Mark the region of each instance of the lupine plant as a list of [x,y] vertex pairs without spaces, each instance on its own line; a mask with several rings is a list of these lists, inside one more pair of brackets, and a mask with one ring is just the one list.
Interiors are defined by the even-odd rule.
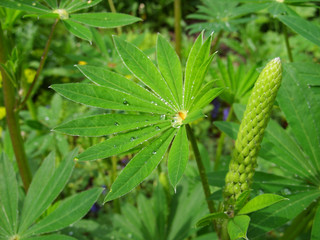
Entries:
[[[311,234],[311,239],[317,239],[319,235],[318,227],[319,223],[319,156],[319,129],[317,125],[319,118],[319,93],[317,89],[319,82],[319,73],[318,66],[314,64],[304,63],[284,65],[284,74],[281,88],[280,88],[277,100],[287,119],[289,124],[288,128],[285,131],[276,121],[271,120],[265,131],[265,137],[261,147],[260,155],[265,159],[275,164],[285,172],[286,176],[281,176],[274,174],[266,174],[261,172],[257,172],[252,187],[254,192],[278,193],[286,196],[290,201],[284,201],[250,215],[251,221],[255,223],[252,228],[249,228],[248,234],[249,238],[258,239],[264,233],[284,224],[290,220],[292,220],[291,226],[287,229],[281,239],[295,239],[306,228]],[[237,135],[238,125],[234,123],[221,122],[217,122],[216,125],[234,139]],[[243,107],[239,105],[235,105],[235,112],[240,120],[243,114]]]
[[[80,83],[53,85],[51,87],[60,94],[74,101],[94,107],[125,111],[111,114],[98,115],[77,119],[63,124],[55,128],[56,131],[74,135],[87,136],[98,136],[111,135],[103,142],[89,148],[78,156],[78,161],[86,161],[109,157],[135,148],[139,151],[123,170],[113,184],[104,201],[109,201],[117,198],[129,192],[146,178],[155,169],[168,150],[168,171],[171,184],[175,189],[186,167],[189,154],[188,138],[190,139],[196,156],[205,193],[208,199],[210,193],[205,172],[193,133],[189,123],[204,116],[202,109],[222,92],[222,88],[213,88],[213,81],[204,85],[204,78],[208,68],[215,54],[210,54],[211,36],[203,42],[203,33],[201,33],[195,42],[191,50],[186,64],[184,82],[179,58],[172,47],[162,36],[158,34],[157,47],[157,68],[152,61],[137,48],[119,37],[114,36],[114,42],[117,50],[123,62],[136,78],[138,82],[130,80],[118,74],[104,69],[91,66],[78,66],[79,70],[94,84]],[[207,201],[210,211],[214,212],[214,207],[211,201]]]

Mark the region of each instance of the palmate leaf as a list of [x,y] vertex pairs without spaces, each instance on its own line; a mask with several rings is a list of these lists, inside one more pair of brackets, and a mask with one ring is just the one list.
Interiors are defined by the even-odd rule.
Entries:
[[164,114],[162,113],[167,113],[167,109],[157,105],[153,105],[148,101],[110,87],[93,85],[94,84],[74,83],[68,84],[55,84],[50,87],[63,96],[67,98],[76,102],[95,107],[118,110],[131,111],[149,112]]
[[92,40],[92,34],[90,30],[86,27],[76,22],[67,19],[63,21],[64,25],[65,25],[66,29],[76,36],[85,40],[90,41]]
[[57,197],[64,187],[71,175],[74,165],[74,158],[78,150],[76,149],[68,155],[64,161],[62,161],[58,168],[54,170],[54,163],[55,159],[53,155],[49,155],[45,161],[41,166],[34,178],[31,184],[24,202],[19,229],[19,234],[23,234],[32,223],[49,207],[53,200]]
[[[70,13],[77,11],[94,6],[101,2],[103,0],[90,0],[92,1],[76,0],[77,1],[71,0],[73,1],[61,1],[60,5],[60,9],[61,8],[65,9]],[[53,0],[52,0],[50,1],[55,1]]]
[[123,76],[114,72],[109,71],[104,68],[91,66],[87,65],[77,65],[77,68],[91,81],[101,86],[110,87],[129,94],[137,97],[144,100],[148,101],[152,105],[159,106],[166,109],[170,112],[173,110],[157,97],[146,89],[135,82],[126,78]]
[[[283,111],[290,126],[294,131],[296,139],[310,159],[312,165],[311,169],[314,168],[319,174],[320,168],[320,151],[319,147],[320,143],[320,128],[318,123],[320,122],[320,100],[308,85],[308,79],[301,76],[299,72],[296,69],[294,65],[288,64],[285,67],[285,75],[284,75],[282,87],[279,91],[278,101],[281,109]],[[310,69],[309,73],[316,72],[318,67],[312,64],[307,64]]]
[[139,184],[148,176],[149,176],[159,163],[163,157],[168,148],[177,129],[171,129],[164,132],[159,138],[155,140],[148,146],[142,150],[134,157],[122,171],[113,184],[109,192],[104,201],[109,201],[119,197],[127,193]]
[[306,191],[291,195],[288,195],[289,201],[282,201],[275,204],[267,208],[257,212],[251,214],[251,226],[248,232],[249,239],[255,239],[259,236],[267,232],[284,224],[295,217],[301,212],[305,209],[315,200],[320,196],[320,190],[312,190],[310,191]]
[[94,27],[107,28],[113,28],[117,27],[131,24],[136,22],[141,21],[141,19],[130,15],[118,13],[82,13],[80,14],[72,14],[70,15],[70,19],[86,25]]
[[11,163],[8,158],[5,154],[1,154],[0,159],[0,234],[12,235],[16,232],[17,228],[18,214],[18,186],[14,170]]
[[157,124],[164,121],[160,115],[152,115],[122,114],[106,114],[102,115],[98,115],[80,118],[61,124],[53,130],[60,132],[72,135],[81,136],[102,136],[117,133],[147,126]]
[[171,127],[171,124],[168,120],[167,122],[153,126],[151,126],[121,134],[117,135],[89,148],[82,153],[78,157],[79,161],[95,160],[97,159],[106,158],[124,152],[133,148],[151,138],[156,136]]
[[14,9],[18,10],[31,12],[34,13],[44,14],[52,12],[49,9],[43,5],[38,2],[40,1],[28,0],[3,0],[5,1],[0,1],[0,6]]
[[172,144],[169,155],[168,160],[168,172],[170,181],[172,185],[175,189],[177,184],[181,178],[185,170],[187,163],[189,155],[189,147],[186,130],[185,126],[182,126],[179,130]]
[[[205,74],[213,56],[209,56],[210,52],[211,37],[202,44],[202,33],[194,45],[189,56],[186,72],[189,80],[188,89],[183,92],[183,82],[180,62],[178,57],[171,46],[162,36],[158,35],[157,48],[157,57],[159,70],[144,53],[135,46],[118,37],[114,37],[115,46],[124,64],[140,82],[133,81],[113,72],[98,67],[88,66],[76,66],[93,84],[76,83],[72,84],[58,84],[51,86],[55,91],[67,98],[76,102],[95,107],[125,111],[125,114],[116,113],[92,116],[76,119],[60,125],[54,130],[69,134],[84,136],[102,136],[109,135],[106,140],[87,149],[78,156],[78,161],[96,160],[127,152],[132,149],[136,150],[143,148],[130,162],[112,185],[110,192],[104,201],[109,201],[119,197],[129,192],[149,175],[162,159],[170,144],[175,137],[169,156],[169,173],[171,184],[175,187],[181,178],[185,169],[188,157],[188,141],[184,125],[203,117],[205,117],[201,108],[207,104],[223,90],[219,88],[213,88],[211,83],[201,89]],[[186,98],[185,93],[189,93],[188,98],[194,95],[194,99],[188,100],[188,109],[183,103]]]
[[142,82],[151,89],[167,103],[173,110],[178,111],[179,109],[178,103],[173,94],[167,83],[163,78],[157,68],[147,56],[140,50],[133,45],[118,37],[114,36],[113,38],[117,50],[123,62],[130,71]]
[[44,234],[50,232],[57,231],[66,227],[75,222],[81,218],[89,211],[92,206],[97,200],[104,188],[92,188],[92,189],[73,195],[68,198],[63,200],[56,209],[25,232],[24,237],[32,235]]
[[183,89],[182,85],[183,79],[181,65],[180,60],[173,48],[164,37],[158,34],[157,43],[157,58],[159,70],[160,70],[170,89],[174,96],[178,101],[178,106],[181,107],[182,105],[182,97]]

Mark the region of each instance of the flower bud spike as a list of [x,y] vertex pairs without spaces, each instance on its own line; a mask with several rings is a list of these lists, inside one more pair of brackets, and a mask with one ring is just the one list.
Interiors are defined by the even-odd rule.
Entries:
[[232,159],[229,166],[229,171],[225,180],[226,184],[224,191],[225,205],[226,210],[232,210],[227,206],[233,206],[239,195],[244,191],[249,190],[255,170],[257,158],[265,130],[269,121],[272,109],[282,78],[282,68],[280,58],[275,58],[268,63],[259,76],[251,93],[240,127],[235,144],[235,148],[233,152]]

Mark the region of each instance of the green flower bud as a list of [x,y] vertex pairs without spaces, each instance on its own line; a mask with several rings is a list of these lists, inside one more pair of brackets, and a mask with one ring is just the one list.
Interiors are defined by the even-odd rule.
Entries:
[[[244,191],[249,190],[257,163],[256,162],[260,147],[266,127],[270,118],[271,112],[282,77],[282,68],[280,58],[275,58],[268,63],[259,76],[251,93],[240,127],[229,167],[229,172],[226,178],[226,186],[224,192],[225,202],[225,206],[233,205],[239,195]],[[237,164],[239,168],[235,168]]]

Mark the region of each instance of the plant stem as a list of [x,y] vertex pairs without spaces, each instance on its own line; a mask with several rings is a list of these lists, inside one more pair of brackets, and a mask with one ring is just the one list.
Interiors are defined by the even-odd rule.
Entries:
[[180,55],[181,57],[181,41],[182,37],[181,30],[181,0],[174,0],[174,23],[175,41],[175,49],[179,57]]
[[[116,180],[117,176],[117,166],[118,158],[116,156],[112,156],[111,158],[112,166],[111,179],[112,183]],[[120,203],[119,198],[115,199],[114,198],[113,203],[115,212],[121,214],[121,207]]]
[[[224,144],[224,140],[226,135],[224,132],[222,132],[219,138],[217,146],[215,161],[214,170],[217,171],[219,167],[221,157]],[[228,122],[232,119],[233,113],[233,107],[231,106],[229,110],[229,112],[226,121]]]
[[286,47],[288,56],[290,62],[293,62],[293,59],[291,49],[289,42],[289,40],[287,28],[284,24],[282,24],[283,28],[283,32],[284,34]]
[[24,99],[17,108],[16,111],[18,111],[23,108],[31,94],[34,87],[37,81],[44,66],[47,56],[49,48],[50,47],[53,36],[54,31],[59,20],[58,18],[57,18],[52,26],[50,34],[45,46],[43,53],[41,57],[41,60],[35,76],[33,81],[30,87],[29,88],[27,93]]
[[[112,13],[116,13],[117,12],[113,2],[113,0],[108,0],[109,5]],[[121,27],[117,27],[118,36],[119,35],[123,34],[122,33],[122,28]]]
[[[6,112],[6,119],[13,148],[16,159],[18,166],[20,174],[26,193],[28,189],[31,182],[32,177],[30,169],[28,163],[25,151],[20,129],[20,125],[18,121],[18,114],[14,111],[15,99],[15,89],[12,83],[2,68],[1,70],[3,86],[3,90],[4,100]],[[5,65],[7,58],[7,50],[8,50],[5,38],[2,30],[1,23],[0,26],[0,62]]]
[[[210,194],[210,190],[205,168],[202,161],[201,157],[193,131],[188,123],[187,125],[186,123],[186,128],[189,141],[190,140],[195,157],[201,180],[201,181],[205,196],[208,207],[210,213],[214,213],[215,212],[215,208],[214,204],[212,200],[209,200]],[[214,221],[214,227],[216,231],[218,233],[216,223]]]

